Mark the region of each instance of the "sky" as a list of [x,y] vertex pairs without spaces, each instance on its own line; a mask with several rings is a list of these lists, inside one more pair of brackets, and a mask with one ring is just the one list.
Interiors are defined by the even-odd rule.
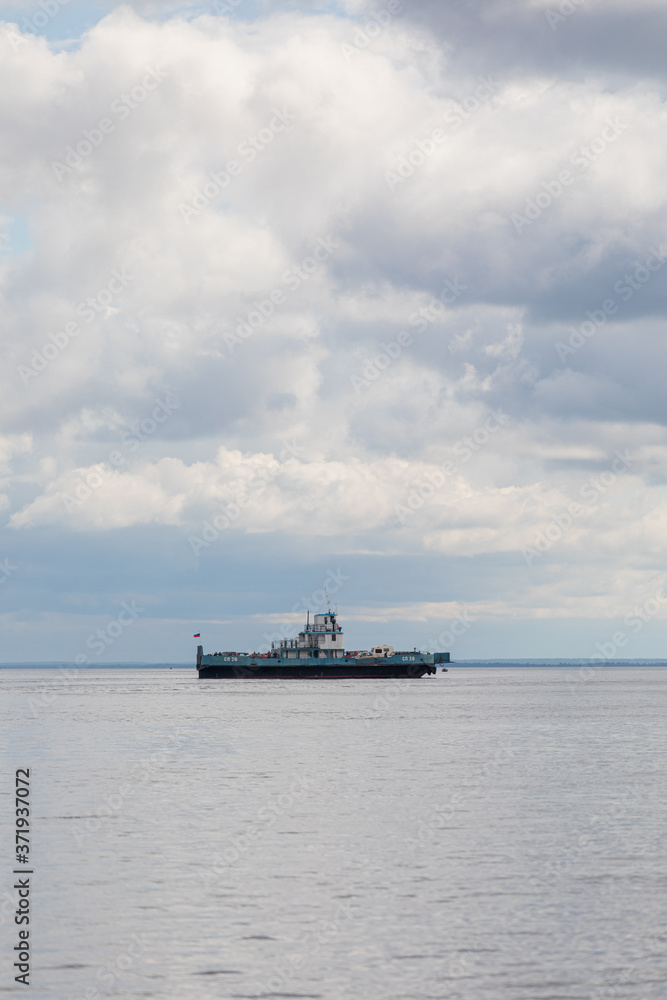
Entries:
[[254,650],[299,630],[307,611],[337,605],[349,649],[386,641],[400,648],[449,649],[453,659],[532,657],[664,658],[666,646],[667,449],[664,341],[667,306],[666,8],[662,0],[343,0],[337,2],[222,0],[206,3],[27,0],[0,6],[0,662],[190,662],[200,633],[205,650]]

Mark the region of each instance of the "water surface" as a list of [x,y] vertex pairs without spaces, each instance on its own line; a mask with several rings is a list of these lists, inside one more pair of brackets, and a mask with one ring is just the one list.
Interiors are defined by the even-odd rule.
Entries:
[[[664,998],[667,979],[665,739],[666,671],[658,669],[452,669],[448,673],[404,682],[198,680],[194,670],[81,670],[68,676],[53,670],[1,670],[2,712],[9,768],[31,767],[34,962],[31,997],[58,1000],[110,997],[187,1000],[271,997],[384,1000],[583,1000]],[[14,986],[10,955],[14,930],[4,901],[3,990]],[[5,779],[2,812],[5,844],[11,832],[13,801]]]

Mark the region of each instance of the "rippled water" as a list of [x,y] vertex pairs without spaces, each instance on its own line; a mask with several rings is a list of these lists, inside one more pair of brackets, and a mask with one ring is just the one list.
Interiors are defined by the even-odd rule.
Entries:
[[[495,1000],[664,998],[667,990],[665,732],[667,670],[461,669],[453,668],[446,675],[405,681],[198,681],[193,670],[83,670],[70,681],[56,671],[1,671],[3,731],[9,738],[8,764],[32,770],[33,997],[60,1000],[163,997],[189,1000],[262,997]],[[14,986],[10,955],[15,930],[3,895],[3,990]],[[14,808],[4,779],[2,821],[7,844]],[[4,850],[7,889],[11,887],[11,856]]]

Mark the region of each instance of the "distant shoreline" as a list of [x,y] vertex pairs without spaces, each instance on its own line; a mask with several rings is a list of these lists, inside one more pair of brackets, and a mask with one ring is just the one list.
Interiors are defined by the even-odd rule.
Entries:
[[[579,658],[575,659],[514,659],[453,661],[447,665],[448,669],[457,668],[549,668],[606,667],[626,668],[635,667],[667,667],[667,659],[604,660],[592,658]],[[161,669],[196,670],[194,663],[143,663],[139,662],[109,663],[90,663],[83,666],[62,661],[38,663],[24,662],[14,662],[0,663],[0,669],[12,670],[29,669],[43,670],[54,669],[95,670],[122,669],[130,670]]]

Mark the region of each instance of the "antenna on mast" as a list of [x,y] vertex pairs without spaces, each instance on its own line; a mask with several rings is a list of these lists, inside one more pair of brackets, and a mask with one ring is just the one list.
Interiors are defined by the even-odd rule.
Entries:
[[325,586],[324,590],[326,598],[328,613],[331,614],[331,609],[330,602],[328,594],[326,587]]

